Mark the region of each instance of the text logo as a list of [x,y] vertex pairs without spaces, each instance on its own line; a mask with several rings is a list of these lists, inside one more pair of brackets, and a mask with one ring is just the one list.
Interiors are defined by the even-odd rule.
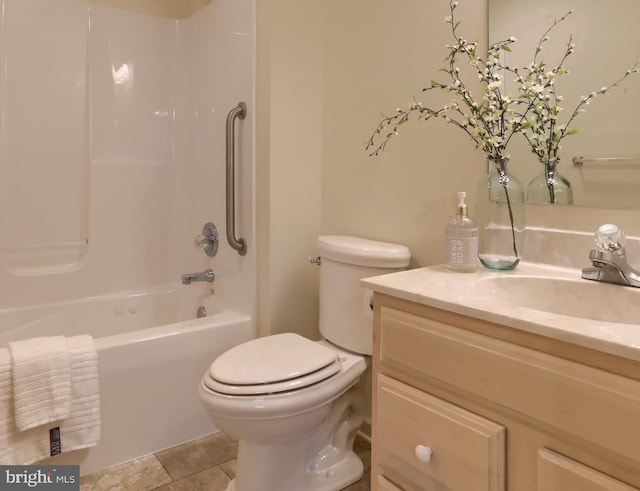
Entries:
[[80,487],[79,466],[75,465],[48,466],[42,465],[31,465],[21,466],[15,465],[7,466],[0,466],[0,490],[5,491],[10,491],[29,490],[33,489],[45,491],[79,491]]

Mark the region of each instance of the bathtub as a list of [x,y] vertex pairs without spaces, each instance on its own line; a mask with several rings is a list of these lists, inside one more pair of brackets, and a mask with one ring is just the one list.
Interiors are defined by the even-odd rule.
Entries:
[[[166,448],[215,431],[198,399],[197,388],[200,378],[214,358],[235,345],[255,337],[255,330],[250,316],[227,309],[211,294],[202,294],[206,289],[200,285],[180,286],[171,285],[166,287],[39,306],[0,310],[0,347],[11,341],[41,336],[90,334],[94,337],[98,353],[102,425],[101,439],[96,447],[66,453],[44,460],[43,464],[80,464],[82,475],[140,456]],[[206,309],[206,317],[196,318],[199,307]]]

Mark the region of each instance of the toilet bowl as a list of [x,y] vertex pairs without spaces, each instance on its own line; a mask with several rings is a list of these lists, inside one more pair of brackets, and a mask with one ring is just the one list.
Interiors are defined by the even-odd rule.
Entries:
[[235,479],[229,485],[226,491],[337,491],[358,480],[363,475],[363,465],[352,449],[355,436],[366,414],[362,376],[369,363],[372,343],[371,312],[367,294],[359,286],[360,278],[406,268],[410,252],[403,246],[343,236],[323,236],[318,239],[321,268],[320,311],[320,331],[324,340],[312,341],[294,333],[278,334],[252,340],[235,347],[218,357],[203,376],[199,388],[199,395],[212,422],[222,431],[239,440]]
[[[363,465],[351,450],[355,434],[363,420],[361,392],[354,388],[367,365],[364,357],[341,350],[326,341],[312,342],[292,332],[257,339],[240,346],[241,352],[227,352],[217,359],[203,378],[200,387],[200,397],[217,427],[230,436],[239,440],[236,479],[228,490],[250,490],[272,491],[335,490],[362,477]],[[284,353],[308,354],[305,347],[317,354],[319,359],[307,358],[308,365],[299,364],[296,372],[287,379],[276,368],[270,376],[257,372],[256,383],[232,384],[221,382],[222,374],[244,355],[253,360],[266,359],[279,349]],[[243,380],[249,381],[248,372],[244,370]],[[317,362],[326,362],[323,367],[318,368]],[[287,483],[281,482],[286,475]]]

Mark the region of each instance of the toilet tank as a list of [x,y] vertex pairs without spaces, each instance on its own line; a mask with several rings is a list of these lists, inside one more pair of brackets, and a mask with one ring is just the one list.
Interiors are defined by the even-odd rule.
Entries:
[[334,344],[351,351],[371,356],[373,345],[373,319],[371,303],[373,293],[360,286],[360,279],[403,270],[409,265],[410,251],[406,246],[347,236],[320,236],[317,240],[317,251],[320,258],[319,303],[319,326],[321,335]]

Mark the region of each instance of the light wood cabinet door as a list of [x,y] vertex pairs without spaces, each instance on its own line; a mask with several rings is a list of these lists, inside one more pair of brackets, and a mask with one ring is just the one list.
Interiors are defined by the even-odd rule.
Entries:
[[503,491],[505,487],[505,430],[503,426],[379,373],[377,380],[377,413],[376,430],[378,450],[378,464],[384,474],[388,474],[408,489],[431,491]]
[[538,491],[638,491],[638,488],[630,486],[620,481],[566,457],[545,448],[539,448],[537,461],[538,476],[537,487]]

